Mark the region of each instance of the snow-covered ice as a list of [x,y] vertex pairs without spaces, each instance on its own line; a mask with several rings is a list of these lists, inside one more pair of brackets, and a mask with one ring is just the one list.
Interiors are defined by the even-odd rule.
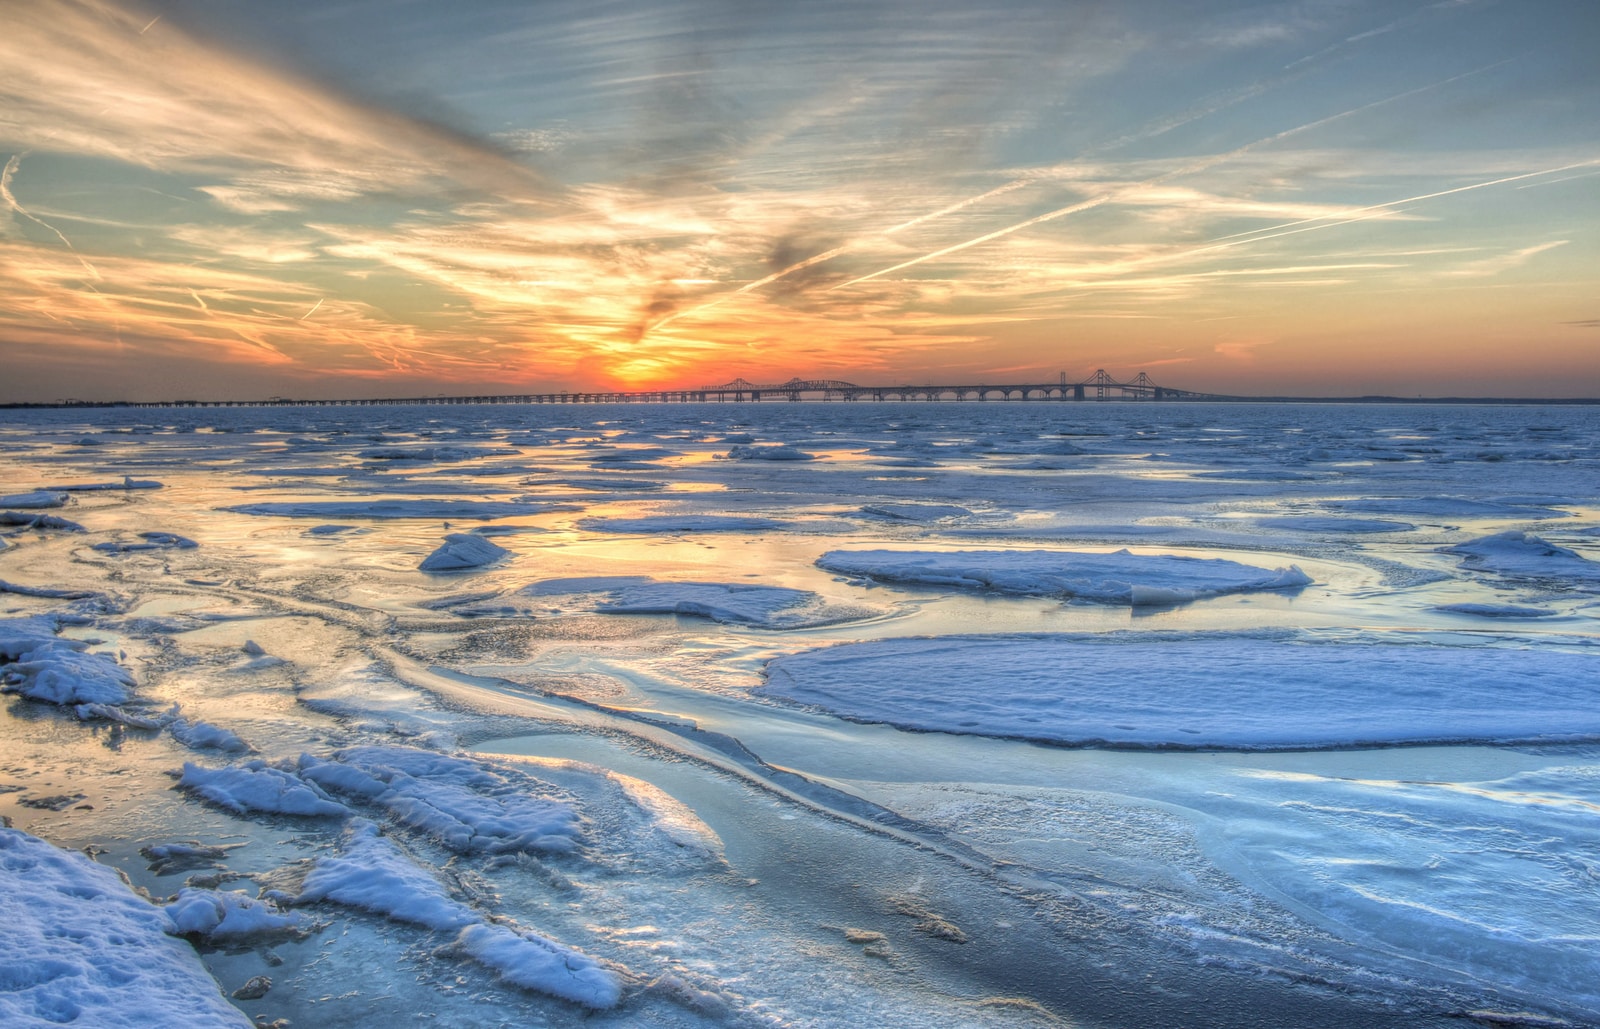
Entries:
[[1533,535],[1513,530],[1444,548],[1446,553],[1460,555],[1464,566],[1512,578],[1548,579],[1589,584],[1600,582],[1600,562],[1589,560],[1571,549],[1559,546]]
[[949,552],[870,550],[866,551],[829,551],[817,560],[818,566],[831,572],[899,585],[952,588],[1147,606],[1185,603],[1204,597],[1254,591],[1299,589],[1313,581],[1296,566],[1269,570],[1228,560],[1169,554],[1142,555],[1123,550],[1112,553],[1057,551],[961,551]]
[[446,542],[422,560],[419,566],[421,571],[451,571],[478,568],[498,561],[510,555],[509,551],[478,535],[459,533],[446,535]]
[[369,911],[398,921],[416,924],[435,930],[456,930],[482,920],[480,915],[450,897],[444,887],[368,820],[354,819],[338,854],[319,857],[304,880],[296,903],[328,901]]

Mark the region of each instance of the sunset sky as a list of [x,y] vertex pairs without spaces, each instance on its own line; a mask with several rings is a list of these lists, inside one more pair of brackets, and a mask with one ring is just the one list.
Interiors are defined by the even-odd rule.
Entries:
[[1098,368],[1192,390],[1231,393],[1600,396],[1600,4],[1596,0],[972,2],[444,0],[9,0],[0,11],[0,400],[389,396],[679,386],[823,376],[865,383],[1082,379]]

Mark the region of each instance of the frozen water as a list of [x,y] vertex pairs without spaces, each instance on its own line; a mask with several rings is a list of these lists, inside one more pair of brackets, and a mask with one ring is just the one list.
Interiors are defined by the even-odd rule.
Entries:
[[1228,560],[1167,554],[1137,555],[1125,550],[1109,553],[1038,551],[972,551],[942,552],[877,550],[873,551],[830,551],[817,560],[818,566],[829,571],[901,585],[985,590],[1027,596],[1045,596],[1147,606],[1185,603],[1203,597],[1251,591],[1298,589],[1312,583],[1311,578],[1293,566],[1270,571]]
[[253,897],[242,891],[220,891],[186,887],[164,906],[176,932],[196,935],[216,940],[285,932],[299,928],[300,920],[298,914],[280,912],[275,906]]
[[769,665],[764,693],[826,708],[850,718],[925,730],[1019,737],[1071,744],[1249,749],[1371,746],[1402,743],[1600,740],[1600,713],[1591,705],[1598,655],[1476,647],[1306,644],[1245,638],[1194,639],[1153,644],[1061,637],[950,637],[887,640],[822,649],[780,658]]
[[[0,812],[10,824],[99,858],[214,930],[198,957],[227,990],[270,975],[246,1010],[269,1021],[372,1029],[432,1013],[440,1024],[878,1026],[1450,1027],[1462,1020],[1600,1025],[1591,828],[1600,751],[1592,698],[1600,433],[1594,408],[1354,405],[914,404],[31,410],[0,418],[0,482],[107,487],[38,491],[72,507],[8,509],[0,561]],[[470,582],[417,569],[442,544],[514,534],[516,557],[473,566]],[[224,1025],[235,1013],[204,980],[162,1019]],[[106,1010],[67,975],[59,981],[92,1025]],[[175,931],[170,914],[119,886],[126,897]],[[29,878],[0,877],[13,899]]]
[[0,1022],[10,1026],[72,1024],[111,1027],[249,1027],[251,1022],[224,1000],[190,945],[169,935],[176,929],[166,912],[134,894],[113,871],[17,830],[0,827],[0,917],[5,924],[4,961],[0,966]]
[[425,571],[449,571],[479,568],[509,556],[510,552],[480,536],[469,534],[448,534],[445,543],[422,561],[418,569]]

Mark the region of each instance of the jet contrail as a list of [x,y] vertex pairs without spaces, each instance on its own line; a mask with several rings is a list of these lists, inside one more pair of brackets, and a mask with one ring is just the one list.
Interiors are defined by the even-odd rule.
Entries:
[[74,255],[93,280],[100,280],[99,272],[80,254],[63,233],[26,210],[16,199],[10,188],[12,180],[19,169],[21,160],[27,152],[13,155],[0,173],[0,197],[11,210],[54,234]]
[[1504,62],[1496,63],[1403,92],[1258,139],[1228,152],[1200,160],[1135,184],[1115,188],[1085,200],[1025,220],[980,236],[830,287],[829,291],[862,283],[1006,236],[1036,225],[1098,206],[1134,192],[1158,185],[1179,177],[1203,171],[1235,159],[1255,149],[1356,114],[1443,86],[1486,70]]
[[320,307],[324,301],[325,298],[319,298],[315,305],[307,312],[298,319],[298,321],[304,321],[313,315]]

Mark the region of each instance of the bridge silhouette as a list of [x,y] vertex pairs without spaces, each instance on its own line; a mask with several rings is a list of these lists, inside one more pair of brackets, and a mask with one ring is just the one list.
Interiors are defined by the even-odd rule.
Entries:
[[792,378],[777,384],[756,384],[739,377],[720,385],[694,388],[634,391],[563,391],[559,392],[358,399],[310,400],[278,397],[251,401],[220,401],[180,400],[107,404],[66,401],[57,406],[213,407],[426,405],[437,404],[557,404],[762,402],[775,400],[865,402],[902,401],[1052,401],[1117,400],[1149,401],[1238,399],[1158,385],[1143,371],[1130,381],[1118,381],[1102,368],[1083,381],[1069,381],[1063,372],[1055,382],[1003,381],[943,384],[862,385],[841,380]]

